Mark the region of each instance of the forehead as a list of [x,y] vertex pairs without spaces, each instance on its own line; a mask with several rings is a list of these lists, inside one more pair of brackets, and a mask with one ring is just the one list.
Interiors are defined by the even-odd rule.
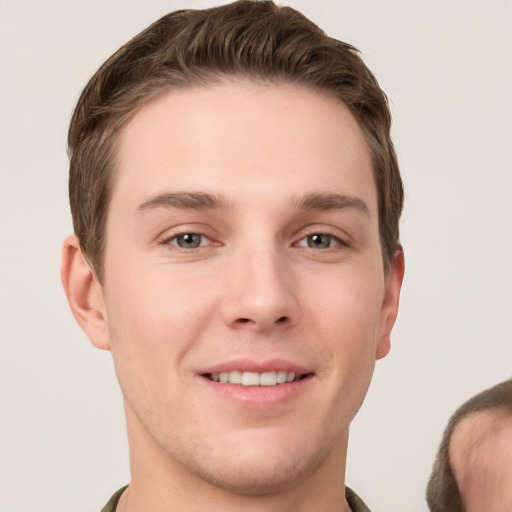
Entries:
[[262,192],[273,182],[275,193],[282,192],[282,186],[286,185],[290,193],[299,194],[312,191],[321,178],[323,188],[338,189],[348,195],[367,195],[366,201],[376,204],[376,194],[369,151],[359,125],[346,106],[337,98],[296,85],[286,84],[259,84],[243,82],[223,82],[213,86],[193,87],[167,92],[141,109],[123,129],[119,140],[116,181],[112,197],[129,195],[136,189],[140,195],[148,196],[167,188],[189,190],[204,188],[222,189],[225,194],[237,194],[242,186],[251,187],[254,193]]
[[512,469],[512,415],[498,411],[486,411],[471,414],[460,422],[454,430],[450,444],[450,458],[457,480],[461,483],[471,481],[476,478],[481,479],[484,474],[490,475],[500,472],[500,467],[507,467]]
[[512,415],[506,411],[496,410],[486,410],[472,413],[462,419],[455,429],[450,442],[450,447],[455,451],[464,451],[474,446],[476,442],[483,443],[498,440],[500,435],[507,435],[508,431],[512,433]]

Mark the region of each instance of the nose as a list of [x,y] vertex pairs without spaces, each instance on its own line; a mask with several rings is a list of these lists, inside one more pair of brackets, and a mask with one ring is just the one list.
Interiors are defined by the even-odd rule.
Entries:
[[223,320],[230,328],[252,330],[256,332],[263,332],[268,331],[279,326],[283,327],[290,326],[296,323],[299,317],[299,304],[297,298],[297,284],[291,264],[287,259],[285,254],[281,254],[273,247],[261,248],[257,251],[242,251],[230,260],[224,292],[222,308]]

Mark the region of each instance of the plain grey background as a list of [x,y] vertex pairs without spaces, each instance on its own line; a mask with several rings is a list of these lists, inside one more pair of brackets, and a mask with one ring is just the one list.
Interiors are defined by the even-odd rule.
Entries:
[[[433,0],[428,2],[397,0],[297,0],[282,2],[298,8],[334,36],[358,46],[390,98],[394,119],[393,131],[408,196],[401,230],[407,266],[400,313],[389,357],[379,362],[368,397],[352,427],[346,480],[376,512],[426,512],[424,490],[442,431],[452,410],[471,395],[512,375],[512,254],[512,2],[508,0]],[[163,14],[176,8],[210,6],[224,2],[189,0],[0,0],[0,512],[98,512],[113,492],[130,480],[122,404],[109,355],[93,348],[73,320],[59,284],[60,241],[72,230],[67,203],[66,132],[70,114],[81,90],[96,68],[120,45]]]

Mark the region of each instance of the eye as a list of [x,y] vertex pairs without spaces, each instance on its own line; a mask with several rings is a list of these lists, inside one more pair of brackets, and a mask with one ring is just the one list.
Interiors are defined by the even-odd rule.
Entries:
[[168,240],[167,244],[168,243],[175,245],[183,249],[194,249],[206,245],[209,241],[208,237],[204,235],[193,233],[185,233],[176,236]]
[[315,249],[325,249],[339,245],[341,243],[339,239],[331,235],[319,233],[315,233],[307,236],[299,241],[298,245],[302,247],[309,247]]

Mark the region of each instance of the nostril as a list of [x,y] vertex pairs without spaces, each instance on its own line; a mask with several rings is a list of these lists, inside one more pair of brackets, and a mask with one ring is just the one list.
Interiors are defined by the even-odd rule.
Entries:
[[[239,318],[237,321],[237,323],[241,324],[245,324],[253,322],[251,319],[247,318]],[[282,316],[276,320],[276,323],[280,324],[285,323],[288,321],[288,317],[286,316]]]

